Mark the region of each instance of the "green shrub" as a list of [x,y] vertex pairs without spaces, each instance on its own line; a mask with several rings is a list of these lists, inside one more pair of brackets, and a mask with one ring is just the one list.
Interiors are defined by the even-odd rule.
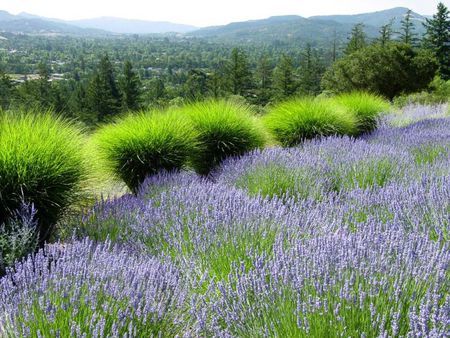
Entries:
[[436,76],[427,89],[427,90],[407,95],[403,95],[397,96],[394,100],[395,105],[401,107],[411,104],[434,105],[448,102],[450,97],[450,80],[445,81]]
[[104,171],[123,181],[135,194],[146,177],[156,174],[162,170],[171,171],[181,169],[186,166],[190,155],[197,152],[197,137],[187,118],[171,113],[149,112],[127,116],[99,129],[94,136],[93,142],[97,149]]
[[356,126],[357,122],[355,116],[331,100],[307,98],[295,98],[275,106],[264,118],[264,123],[278,141],[285,147],[292,147],[308,139],[324,136],[339,135],[352,135],[356,133]]
[[45,240],[50,236],[54,226],[62,214],[79,195],[82,180],[85,176],[83,150],[84,138],[80,130],[72,123],[48,113],[0,112],[0,224],[6,223],[24,203],[32,203],[36,209],[39,226],[39,238],[41,242]]
[[192,162],[197,172],[203,175],[207,175],[226,158],[232,156],[238,156],[257,148],[263,147],[267,140],[267,136],[259,122],[253,115],[250,109],[245,105],[234,102],[221,100],[221,101],[210,100],[205,102],[197,103],[186,106],[182,110],[191,120],[195,128],[199,132],[200,149],[202,150],[192,157]]
[[361,134],[370,132],[376,129],[377,125],[377,120],[380,114],[381,113],[390,111],[390,107],[389,103],[379,96],[363,92],[351,92],[353,93],[342,94],[336,97],[335,96],[335,101],[353,114],[355,115],[357,123],[358,133]]

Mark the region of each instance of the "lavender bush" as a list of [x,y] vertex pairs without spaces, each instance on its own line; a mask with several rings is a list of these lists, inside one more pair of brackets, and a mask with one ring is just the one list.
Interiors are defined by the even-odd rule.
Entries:
[[4,275],[6,267],[13,265],[16,261],[33,252],[37,248],[38,240],[37,236],[38,232],[38,227],[34,205],[22,204],[21,208],[16,213],[12,219],[8,223],[0,224],[0,277]]
[[184,315],[184,305],[186,294],[185,284],[178,270],[171,263],[162,263],[155,259],[144,255],[138,255],[107,243],[98,245],[88,239],[70,244],[56,244],[47,246],[31,259],[19,264],[4,278],[0,282],[0,328],[4,337],[95,337],[174,336],[178,333],[190,331],[189,324]]
[[442,107],[409,107],[404,114],[411,117],[409,124],[400,126],[392,115],[384,118],[375,132],[357,140],[347,137],[333,137],[309,141],[296,148],[282,149],[277,147],[254,151],[239,158],[229,158],[207,179],[190,172],[162,173],[147,179],[136,194],[98,202],[93,208],[67,222],[74,229],[77,240],[51,245],[8,271],[0,285],[0,336],[20,337],[25,336],[150,337],[154,336],[241,337],[448,337],[450,330],[450,220],[450,169],[449,165],[450,121]]

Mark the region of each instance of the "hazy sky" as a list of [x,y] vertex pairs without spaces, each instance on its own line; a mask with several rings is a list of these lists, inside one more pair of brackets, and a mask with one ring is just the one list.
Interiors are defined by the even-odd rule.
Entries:
[[[49,17],[64,19],[77,19],[104,16],[114,16],[126,18],[159,21],[169,21],[200,26],[223,24],[235,21],[266,18],[270,16],[291,14],[296,15],[307,16],[326,14],[351,14],[375,11],[400,6],[409,8],[421,14],[433,14],[435,10],[439,0],[127,0],[123,1],[117,0],[0,0],[0,9],[16,14],[23,11],[33,14]],[[450,0],[442,0],[443,3],[450,7]]]

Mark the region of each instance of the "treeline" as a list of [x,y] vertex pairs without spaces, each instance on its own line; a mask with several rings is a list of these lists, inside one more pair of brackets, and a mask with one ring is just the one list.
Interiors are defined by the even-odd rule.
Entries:
[[[39,79],[26,81],[18,85],[4,72],[0,73],[0,106],[4,109],[14,106],[52,109],[69,116],[79,118],[90,124],[102,122],[122,112],[151,107],[162,107],[200,100],[211,97],[218,98],[234,95],[242,97],[249,103],[262,106],[296,95],[316,95],[322,92],[342,92],[354,90],[369,90],[391,99],[398,95],[421,90],[427,86],[437,73],[444,80],[450,80],[450,25],[449,12],[445,5],[440,3],[436,14],[425,23],[426,33],[422,38],[415,32],[410,12],[403,18],[400,32],[394,32],[392,22],[381,27],[379,37],[371,41],[365,34],[363,24],[355,25],[343,49],[335,40],[328,50],[311,45],[302,50],[295,49],[277,54],[275,50],[265,47],[261,51],[254,49],[234,48],[224,56],[224,46],[210,44],[200,47],[196,41],[182,42],[196,46],[196,52],[190,54],[168,39],[163,39],[163,46],[167,46],[167,51],[174,51],[174,56],[159,50],[161,58],[151,55],[151,62],[146,62],[145,57],[153,45],[133,52],[123,39],[118,39],[123,49],[113,47],[103,53],[95,64],[86,65],[83,55],[79,55],[82,63],[73,61],[71,72],[65,75],[65,81],[51,81],[49,64],[41,63],[38,67]],[[95,46],[95,40],[80,42],[83,48]],[[60,46],[54,50],[49,41],[46,48],[57,53],[63,53]],[[57,67],[68,67],[72,63],[68,62]],[[161,67],[141,67],[150,64]]]

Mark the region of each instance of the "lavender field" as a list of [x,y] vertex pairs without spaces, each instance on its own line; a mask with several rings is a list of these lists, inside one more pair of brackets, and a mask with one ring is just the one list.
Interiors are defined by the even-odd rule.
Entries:
[[190,172],[164,173],[148,178],[137,193],[98,201],[93,208],[63,221],[70,230],[66,240],[47,245],[35,255],[19,263],[0,280],[0,337],[450,337],[450,118],[446,104],[432,107],[408,106],[403,112],[384,116],[377,131],[359,138],[333,137],[311,140],[293,148],[271,147],[227,160],[207,179]]

